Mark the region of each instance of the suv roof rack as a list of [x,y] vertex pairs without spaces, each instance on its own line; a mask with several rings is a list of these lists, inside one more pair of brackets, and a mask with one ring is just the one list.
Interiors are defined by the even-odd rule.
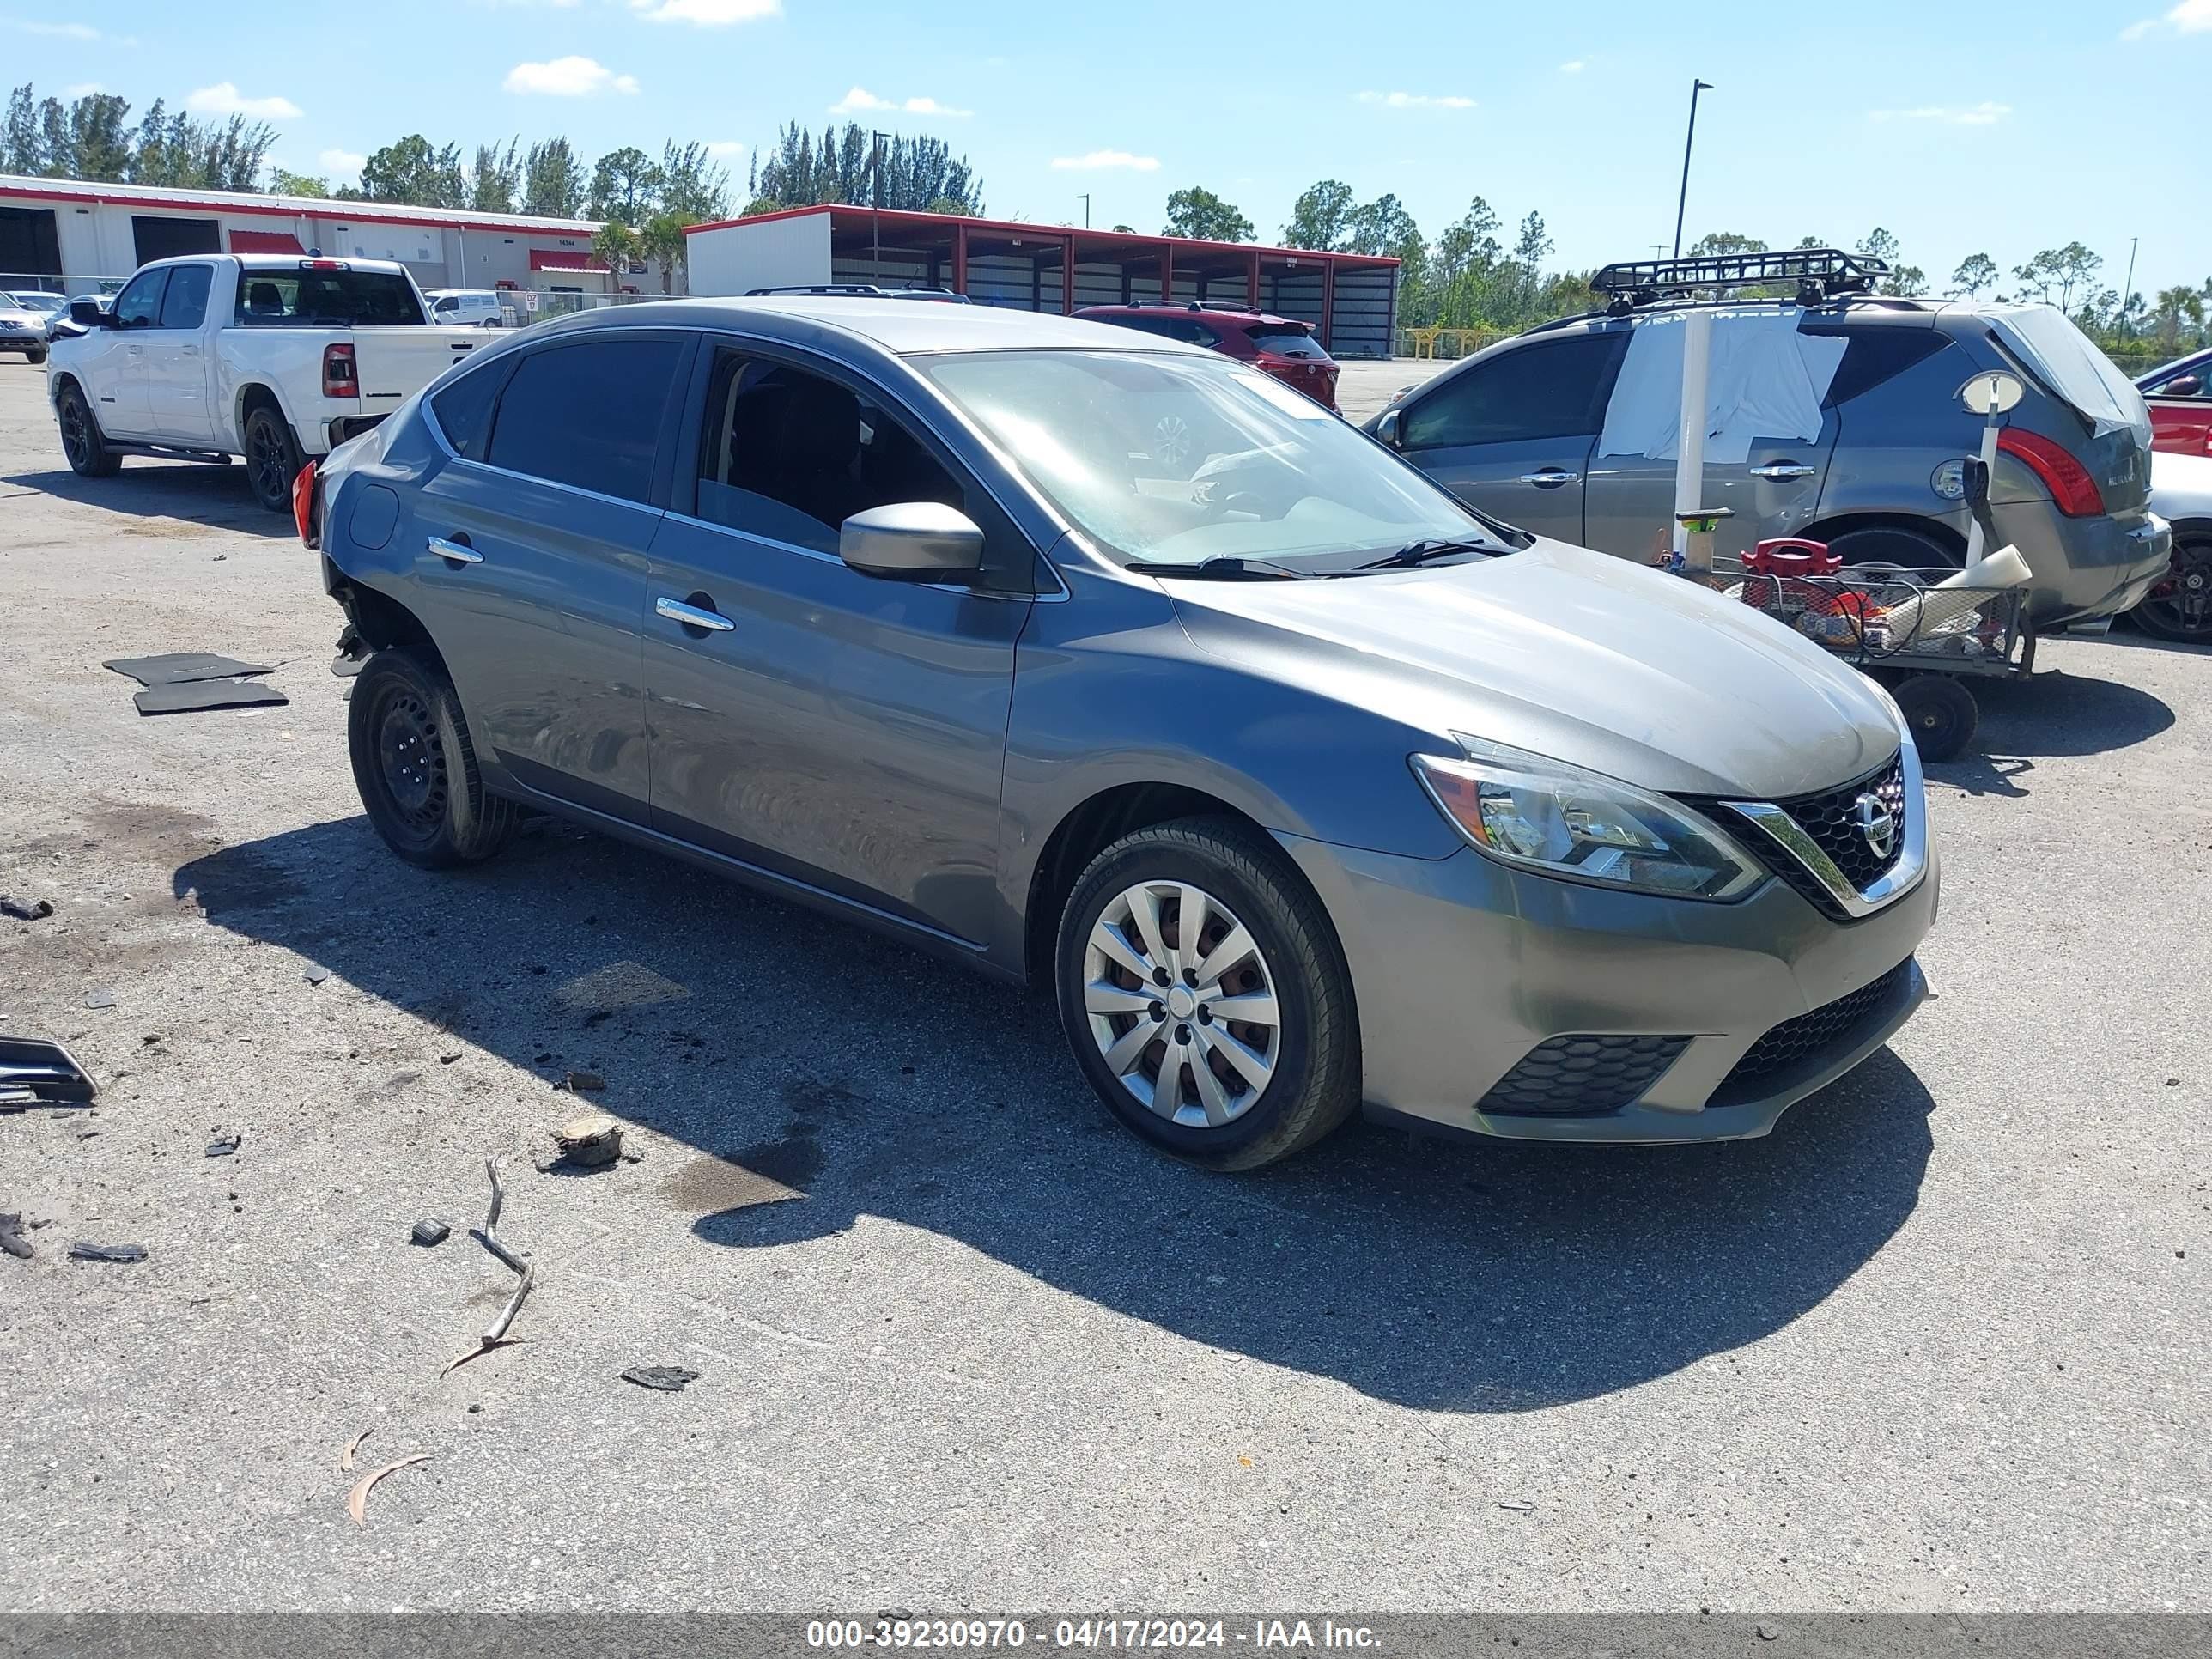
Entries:
[[1252,306],[1209,302],[1132,299],[1125,303],[1127,309],[1155,308],[1161,309],[1246,314],[1261,316],[1268,314],[1260,308]]
[[887,288],[873,284],[855,283],[848,284],[807,284],[767,286],[744,290],[744,298],[786,295],[898,298],[968,302],[969,297],[941,287],[921,287]]
[[1692,290],[1724,290],[1795,282],[1799,302],[1811,306],[1841,295],[1870,293],[1876,279],[1891,274],[1888,264],[1878,258],[1832,248],[1801,248],[1772,252],[1705,256],[1617,263],[1602,267],[1591,279],[1591,289],[1610,298],[1607,311],[1618,315],[1639,307],[1686,298]]

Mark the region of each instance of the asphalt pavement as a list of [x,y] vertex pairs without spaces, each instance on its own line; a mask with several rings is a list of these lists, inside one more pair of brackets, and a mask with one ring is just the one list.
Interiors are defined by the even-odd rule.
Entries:
[[[1436,1146],[1358,1125],[1276,1170],[1224,1179],[1168,1163],[1110,1125],[1066,1055],[1050,1007],[672,861],[556,826],[458,876],[404,866],[368,830],[347,772],[343,683],[327,667],[340,622],[289,526],[252,505],[240,471],[136,461],[101,482],[66,471],[35,370],[0,360],[0,892],[55,903],[47,920],[0,923],[0,1028],[64,1037],[105,1084],[96,1113],[0,1115],[0,1210],[22,1212],[36,1257],[0,1257],[0,1374],[9,1377],[0,1605],[11,1609],[1431,1610],[2212,1609],[2212,1391],[2206,1389],[2209,1059],[2201,1013],[2212,973],[2212,658],[2129,637],[2048,642],[2035,681],[1986,694],[1982,757],[1932,769],[1945,908],[1923,957],[1938,995],[1881,1054],[1750,1144],[1659,1152]],[[143,718],[103,659],[194,649],[272,663],[287,707]],[[441,1376],[501,1310],[514,1279],[479,1244],[488,1155],[504,1160],[502,1238],[537,1264],[512,1343]],[[636,1160],[586,1175],[549,1171],[550,1128],[594,1104],[617,1116]],[[137,1265],[71,1262],[76,1240],[144,1245]],[[619,1380],[652,1364],[700,1374],[679,1394]],[[347,1494],[365,1471],[422,1454],[376,1486],[356,1527]],[[434,1249],[408,1242],[419,1217],[453,1227]]]

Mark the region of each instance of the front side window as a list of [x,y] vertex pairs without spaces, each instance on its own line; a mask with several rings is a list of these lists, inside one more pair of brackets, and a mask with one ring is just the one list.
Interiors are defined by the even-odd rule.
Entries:
[[791,544],[835,554],[844,520],[874,507],[921,501],[937,501],[965,511],[968,507],[960,485],[907,426],[879,405],[834,380],[779,362],[726,349],[719,351],[708,389],[700,453],[696,516],[708,521]]
[[1036,489],[1103,550],[1130,561],[1194,565],[1218,555],[1288,559],[1386,553],[1425,538],[1493,542],[1492,532],[1440,489],[1309,398],[1262,372],[1225,356],[1135,352],[1013,350],[915,357],[915,367],[981,428]]
[[556,346],[532,353],[518,362],[499,399],[486,458],[495,466],[632,501],[647,502],[667,405],[690,350],[690,343],[670,338],[620,337]]
[[159,326],[164,329],[198,330],[204,323],[213,269],[205,265],[187,265],[173,268],[161,309]]
[[116,326],[122,328],[145,328],[153,326],[158,316],[164,285],[170,273],[166,268],[139,274],[125,287],[112,309]]
[[347,327],[424,325],[427,320],[413,285],[403,273],[331,269],[317,270],[276,267],[242,270],[236,320],[242,326]]
[[1408,450],[1595,435],[1602,425],[1606,399],[1627,341],[1624,333],[1581,335],[1542,341],[1501,354],[1454,375],[1410,407],[1401,418],[1401,444]]

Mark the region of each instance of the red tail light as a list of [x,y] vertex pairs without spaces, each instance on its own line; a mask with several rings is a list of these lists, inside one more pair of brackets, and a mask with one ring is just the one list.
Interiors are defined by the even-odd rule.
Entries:
[[2100,514],[2106,510],[2098,485],[2087,471],[2063,446],[2041,435],[2008,427],[1998,434],[1996,448],[2026,465],[2050,490],[2061,514],[2078,517]]
[[325,347],[322,361],[323,393],[326,398],[358,398],[360,395],[355,349],[351,343],[334,343]]
[[310,459],[295,477],[291,488],[291,500],[295,525],[303,544],[312,550],[319,546],[318,527],[315,522],[315,499],[317,476],[317,463]]

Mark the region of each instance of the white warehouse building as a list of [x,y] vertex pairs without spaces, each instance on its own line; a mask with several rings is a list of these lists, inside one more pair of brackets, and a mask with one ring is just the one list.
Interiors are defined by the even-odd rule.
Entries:
[[44,288],[72,295],[114,285],[149,260],[185,253],[319,252],[328,257],[395,259],[405,264],[422,288],[501,289],[529,293],[659,292],[659,270],[641,264],[612,275],[591,253],[599,222],[216,191],[166,188],[0,174],[0,288]]

